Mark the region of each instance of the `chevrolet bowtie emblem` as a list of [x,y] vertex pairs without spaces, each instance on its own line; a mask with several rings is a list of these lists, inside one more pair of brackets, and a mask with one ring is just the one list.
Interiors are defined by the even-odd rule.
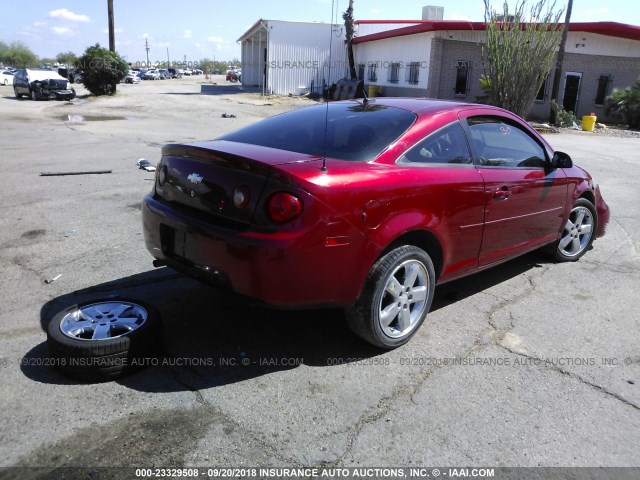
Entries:
[[191,173],[186,179],[195,184],[199,184],[202,182],[203,178],[203,177],[196,173]]

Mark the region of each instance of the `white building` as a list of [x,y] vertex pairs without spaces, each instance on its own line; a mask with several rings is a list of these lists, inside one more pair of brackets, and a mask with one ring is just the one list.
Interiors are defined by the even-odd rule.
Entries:
[[347,75],[348,71],[344,26],[339,24],[282,21],[260,19],[237,40],[241,45],[242,84],[261,88],[266,93],[299,95],[310,92],[321,93],[323,87],[336,82]]

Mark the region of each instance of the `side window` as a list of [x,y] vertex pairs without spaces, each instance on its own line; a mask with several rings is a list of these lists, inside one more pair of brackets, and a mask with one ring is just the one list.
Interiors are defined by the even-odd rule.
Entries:
[[398,163],[406,164],[410,163],[443,164],[472,164],[472,159],[467,144],[465,135],[460,124],[457,121],[446,126],[431,134],[414,146],[401,157]]
[[472,117],[467,119],[471,140],[479,156],[479,163],[483,166],[491,166],[509,168],[544,168],[546,155],[543,147],[519,127],[500,117]]

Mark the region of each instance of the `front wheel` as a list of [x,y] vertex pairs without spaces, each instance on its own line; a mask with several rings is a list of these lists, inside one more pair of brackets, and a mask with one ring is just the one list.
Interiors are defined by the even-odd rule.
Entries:
[[565,225],[560,239],[555,245],[553,252],[553,257],[558,261],[576,261],[586,253],[592,245],[597,226],[597,213],[595,208],[591,202],[585,198],[581,198],[576,201],[571,211],[568,219]]
[[35,101],[39,100],[39,98],[35,90],[31,90],[31,98],[34,102]]
[[347,312],[347,322],[352,331],[364,340],[380,348],[391,349],[405,344],[416,332],[424,321],[429,311],[433,298],[435,283],[435,271],[432,260],[424,250],[414,246],[402,246],[391,251],[376,262],[369,273],[365,286],[358,301]]

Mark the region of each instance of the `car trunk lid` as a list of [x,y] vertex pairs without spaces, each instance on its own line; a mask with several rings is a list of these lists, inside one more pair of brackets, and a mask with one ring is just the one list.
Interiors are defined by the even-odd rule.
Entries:
[[[291,163],[319,161],[318,157],[259,146],[226,141],[213,141],[191,144],[171,144],[163,147],[161,160],[156,177],[156,194],[176,207],[204,213],[210,216],[208,220],[227,227],[242,229],[250,225],[255,211],[259,204],[262,192],[274,166]],[[244,195],[245,202],[234,201],[234,195]]]

